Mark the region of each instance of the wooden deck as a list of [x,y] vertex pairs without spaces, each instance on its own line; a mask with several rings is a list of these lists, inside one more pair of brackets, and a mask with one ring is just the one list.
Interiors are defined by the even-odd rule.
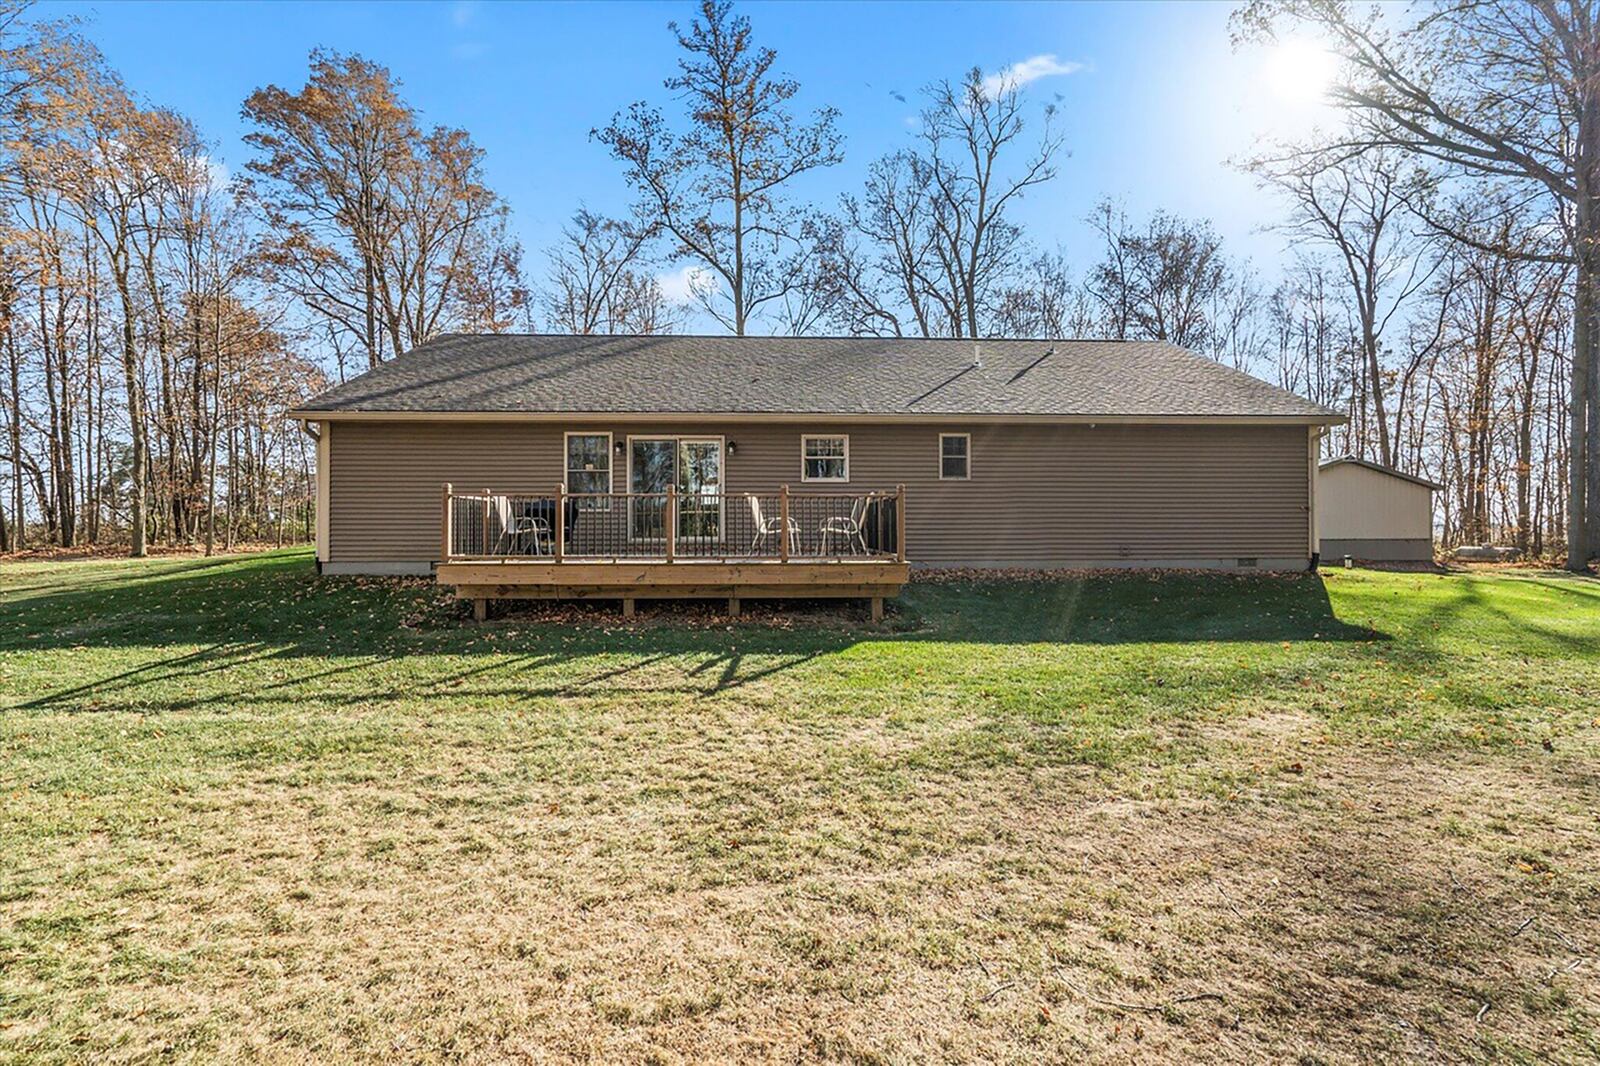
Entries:
[[770,498],[731,494],[684,499],[671,492],[649,496],[623,493],[574,497],[560,488],[544,496],[483,492],[459,494],[444,486],[443,553],[435,578],[473,605],[475,618],[485,619],[492,599],[620,599],[625,615],[632,616],[636,599],[726,598],[730,615],[738,616],[742,600],[776,598],[858,598],[870,601],[873,620],[881,619],[884,599],[898,595],[910,572],[904,551],[904,493],[790,494],[786,487]]

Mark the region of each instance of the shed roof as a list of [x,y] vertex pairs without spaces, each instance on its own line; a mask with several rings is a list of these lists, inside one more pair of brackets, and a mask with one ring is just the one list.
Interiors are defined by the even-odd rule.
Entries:
[[452,335],[438,337],[311,400],[292,414],[305,418],[324,413],[398,414],[683,414],[881,416],[912,418],[931,416],[1191,418],[1241,418],[1313,423],[1339,423],[1343,416],[1275,386],[1165,342],[1084,340],[953,340],[944,339],[688,336]]
[[1388,467],[1381,464],[1356,457],[1351,454],[1322,462],[1319,466],[1319,470],[1325,470],[1342,465],[1351,464],[1385,475],[1422,486],[1434,491],[1441,491],[1444,486],[1429,480]]

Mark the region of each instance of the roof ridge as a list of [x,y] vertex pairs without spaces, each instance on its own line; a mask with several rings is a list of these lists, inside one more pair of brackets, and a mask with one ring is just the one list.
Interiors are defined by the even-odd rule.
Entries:
[[1125,344],[1160,344],[1174,346],[1171,342],[1153,339],[1080,336],[1066,337],[1035,336],[1031,337],[942,337],[827,334],[748,334],[744,335],[709,333],[602,333],[584,334],[544,331],[509,331],[501,333],[478,333],[451,331],[438,334],[428,339],[424,344],[447,338],[501,338],[524,337],[530,338],[661,339],[732,341],[776,341],[799,342],[823,340],[837,340],[918,343],[1064,343]]

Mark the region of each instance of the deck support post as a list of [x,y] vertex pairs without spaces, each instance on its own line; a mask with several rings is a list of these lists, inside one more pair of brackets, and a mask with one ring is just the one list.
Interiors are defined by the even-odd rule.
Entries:
[[780,554],[780,561],[787,563],[789,559],[790,547],[790,510],[789,487],[787,483],[780,486],[780,520],[779,524]]
[[740,596],[735,595],[728,598],[728,614],[731,619],[736,619],[740,616],[741,608]]
[[896,560],[902,563],[906,561],[905,529],[905,484],[897,484],[896,493]]
[[625,596],[622,600],[622,610],[624,618],[631,619],[635,617],[636,609],[636,602],[634,598]]
[[564,483],[558,483],[555,492],[555,513],[553,519],[554,526],[553,537],[553,560],[557,563],[562,562],[565,552],[565,488]]
[[490,524],[491,490],[486,488],[483,495],[482,516],[482,553],[484,557],[490,556],[490,536],[489,532]]
[[475,622],[483,623],[487,620],[488,599],[484,598],[475,598],[472,600],[473,608],[473,618]]
[[882,621],[884,613],[884,598],[880,596],[871,597],[870,615],[872,623],[878,623]]
[[448,561],[452,553],[452,484],[446,481],[442,486],[442,504],[441,547],[440,562]]
[[675,560],[676,550],[677,501],[676,483],[669,485],[665,505],[665,560],[670,563]]

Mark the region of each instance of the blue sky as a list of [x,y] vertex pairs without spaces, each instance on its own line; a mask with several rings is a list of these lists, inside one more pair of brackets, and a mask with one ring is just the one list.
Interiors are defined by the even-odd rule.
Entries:
[[[1135,215],[1159,208],[1212,219],[1232,250],[1270,272],[1282,256],[1283,239],[1265,231],[1280,215],[1280,207],[1226,165],[1260,138],[1302,132],[1316,117],[1318,104],[1294,99],[1294,75],[1270,49],[1232,50],[1226,27],[1231,4],[1069,4],[768,3],[744,5],[759,42],[779,51],[779,68],[802,83],[801,109],[830,105],[841,109],[846,162],[796,188],[797,196],[828,204],[857,187],[870,161],[908,142],[919,87],[976,66],[991,72],[1043,55],[1077,71],[1033,80],[1026,90],[1037,107],[1056,100],[1068,150],[1056,181],[1031,195],[1019,215],[1037,244],[1064,247],[1079,270],[1093,263],[1098,251],[1082,220],[1101,196],[1118,197]],[[402,80],[404,96],[430,122],[465,127],[486,151],[489,182],[509,201],[532,268],[580,200],[599,212],[621,213],[629,201],[620,168],[588,134],[635,98],[670,103],[660,82],[675,69],[676,47],[665,23],[693,17],[690,4],[332,3],[124,3],[48,3],[45,14],[74,14],[136,93],[193,117],[230,171],[247,159],[239,104],[253,89],[272,82],[293,89],[304,83],[307,52],[316,45],[357,52],[386,65]]]

